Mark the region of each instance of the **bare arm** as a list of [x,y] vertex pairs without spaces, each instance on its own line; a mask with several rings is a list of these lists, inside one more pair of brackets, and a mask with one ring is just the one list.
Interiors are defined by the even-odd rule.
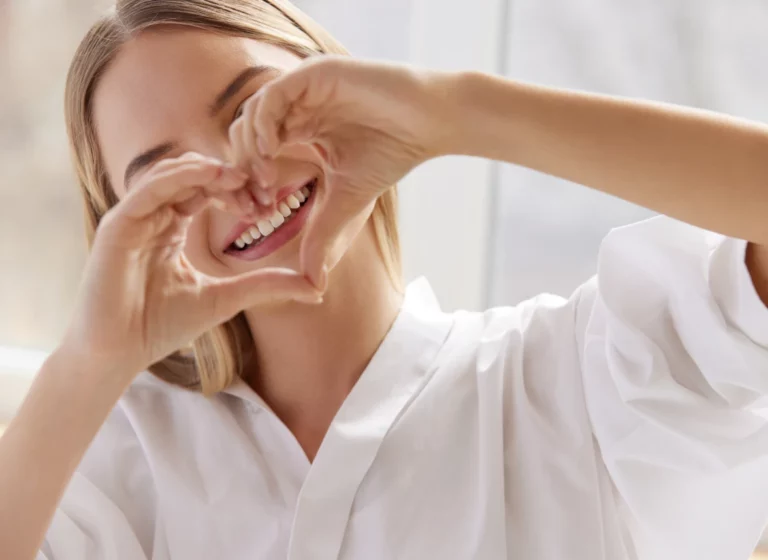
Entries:
[[0,441],[0,549],[6,559],[33,559],[40,546],[57,505],[69,480],[95,435],[133,376],[117,372],[89,371],[83,361],[77,363],[59,351],[48,359],[37,376],[24,403]]
[[707,229],[768,245],[768,230],[765,226],[768,209],[768,127],[714,113],[673,106],[528,85],[492,76],[472,73],[461,75],[456,88],[461,129],[449,151],[510,162],[585,185]]
[[495,159],[520,165],[590,187],[698,226],[752,242],[747,261],[756,286],[763,300],[768,302],[768,156],[768,127],[715,113],[674,106],[530,85],[483,74],[469,73],[454,77],[455,107],[459,128],[451,137],[457,141],[445,151]]
[[232,193],[244,188],[244,174],[218,161],[188,154],[159,163],[105,216],[99,226],[83,278],[78,304],[62,345],[44,364],[19,412],[0,441],[0,548],[3,560],[31,560],[36,555],[62,493],[95,434],[135,375],[248,307],[292,300],[316,301],[316,292],[306,279],[294,271],[267,268],[227,278],[210,278],[191,267],[182,252],[190,217],[215,200],[237,215],[249,212],[249,208],[232,207]]
[[[302,268],[313,279],[317,278],[335,237],[350,220],[354,209],[382,194],[413,168],[434,156],[463,154],[510,162],[588,186],[710,230],[768,247],[768,229],[764,226],[768,200],[768,127],[704,111],[537,86],[475,72],[457,73],[434,72],[338,57],[316,57],[265,87],[245,112],[254,145],[260,146],[261,156],[254,158],[266,178],[273,174],[270,162],[280,150],[293,143],[307,143],[318,147],[326,162],[327,185],[324,206],[302,246]],[[768,274],[767,256],[751,260],[754,275]]]

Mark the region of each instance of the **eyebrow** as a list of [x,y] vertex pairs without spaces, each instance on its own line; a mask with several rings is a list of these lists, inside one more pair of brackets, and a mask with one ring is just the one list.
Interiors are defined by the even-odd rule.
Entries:
[[215,117],[238,92],[252,79],[265,73],[274,73],[280,71],[274,67],[266,65],[255,65],[247,68],[238,74],[216,98],[209,108],[209,113],[211,117]]
[[[237,95],[246,84],[256,77],[266,73],[280,73],[277,68],[267,65],[253,65],[240,72],[220,93],[209,107],[209,115],[213,117],[217,116],[233,97]],[[132,159],[126,168],[124,176],[124,184],[127,191],[130,180],[143,168],[151,164],[176,148],[177,144],[173,142],[165,142],[141,153]]]
[[131,160],[126,169],[124,176],[124,185],[127,191],[131,179],[138,171],[154,162],[174,149],[177,145],[171,142],[167,142],[152,148],[140,154]]

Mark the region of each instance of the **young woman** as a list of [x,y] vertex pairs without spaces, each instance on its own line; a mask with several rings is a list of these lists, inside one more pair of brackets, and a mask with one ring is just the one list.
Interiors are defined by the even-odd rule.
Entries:
[[[0,443],[0,550],[6,559],[297,559],[746,559],[768,516],[768,423],[754,411],[768,391],[768,311],[760,299],[768,300],[768,129],[701,112],[542,88],[474,73],[438,73],[335,57],[306,57],[344,51],[329,36],[283,0],[124,0],[89,32],[75,57],[67,84],[67,120],[90,229],[91,253],[72,326],[39,373],[26,401]],[[423,280],[401,291],[394,184],[419,163],[444,154],[468,154],[512,162],[586,184],[720,234],[663,217],[614,231],[602,246],[597,276],[567,300],[549,296],[485,313],[443,314]]]

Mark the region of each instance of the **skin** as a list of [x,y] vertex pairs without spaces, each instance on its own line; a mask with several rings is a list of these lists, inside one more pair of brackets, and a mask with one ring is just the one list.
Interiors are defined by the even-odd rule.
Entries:
[[[260,182],[259,174],[251,167],[253,150],[242,135],[244,103],[272,78],[296,68],[302,60],[286,50],[248,39],[218,35],[182,28],[162,28],[143,34],[126,45],[103,78],[95,94],[95,123],[105,165],[119,199],[128,192],[122,176],[131,158],[160,143],[174,141],[179,146],[162,157],[169,160],[190,152],[232,163],[249,175],[249,181]],[[379,255],[372,228],[365,226],[373,206],[369,204],[337,237],[332,282],[325,291],[322,306],[298,303],[256,307],[244,310],[258,350],[257,362],[249,366],[248,381],[297,436],[307,455],[312,459],[336,411],[369,361],[395,317],[402,297],[396,291]],[[302,233],[268,256],[250,263],[223,253],[227,236],[240,218],[226,211],[209,206],[192,219],[183,253],[197,270],[220,278],[269,267],[300,268],[299,255]],[[309,146],[294,146],[273,161],[273,184],[280,186],[315,176],[323,177],[322,161]],[[274,66],[275,71],[253,78],[212,118],[208,109],[214,99],[242,71],[252,65]],[[143,179],[146,169],[138,172],[127,187],[134,188]],[[322,197],[324,186],[322,179],[314,196]]]
[[[217,323],[245,309],[259,349],[258,378],[251,384],[276,407],[311,457],[332,415],[386,332],[399,301],[373,252],[367,220],[373,202],[387,188],[425,160],[447,154],[466,154],[507,161],[575,181],[698,225],[751,241],[746,261],[761,298],[768,300],[767,232],[762,217],[768,204],[768,128],[698,111],[533,86],[475,73],[448,74],[332,57],[300,63],[284,58],[286,72],[247,99],[240,125],[206,119],[201,111],[216,84],[249,60],[279,56],[247,41],[165,30],[137,38],[125,48],[97,91],[97,127],[114,184],[133,153],[172,135],[184,143],[178,152],[137,178],[128,192],[116,185],[121,200],[99,226],[71,329],[40,371],[24,404],[0,442],[0,549],[11,559],[33,559],[65,487],[95,434],[136,373]],[[301,236],[261,263],[231,263],[216,252],[223,230],[248,211],[265,212],[283,174],[295,169],[322,170],[314,211]],[[337,328],[356,338],[340,343]],[[210,159],[181,154],[181,150],[203,153]],[[215,202],[233,216],[211,208]]]

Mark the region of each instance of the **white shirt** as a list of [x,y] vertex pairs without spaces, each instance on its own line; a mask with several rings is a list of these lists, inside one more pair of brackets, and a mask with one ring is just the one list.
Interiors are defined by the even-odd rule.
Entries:
[[601,247],[598,275],[567,300],[545,295],[511,308],[442,314],[425,280],[411,284],[396,322],[336,416],[311,465],[288,429],[244,383],[211,399],[164,384],[145,373],[130,388],[98,436],[68,488],[39,557],[51,560],[343,559],[716,560],[747,558],[768,518],[768,421],[754,411],[768,391],[768,311],[756,295],[744,262],[745,242],[705,232],[664,217],[612,231]]

